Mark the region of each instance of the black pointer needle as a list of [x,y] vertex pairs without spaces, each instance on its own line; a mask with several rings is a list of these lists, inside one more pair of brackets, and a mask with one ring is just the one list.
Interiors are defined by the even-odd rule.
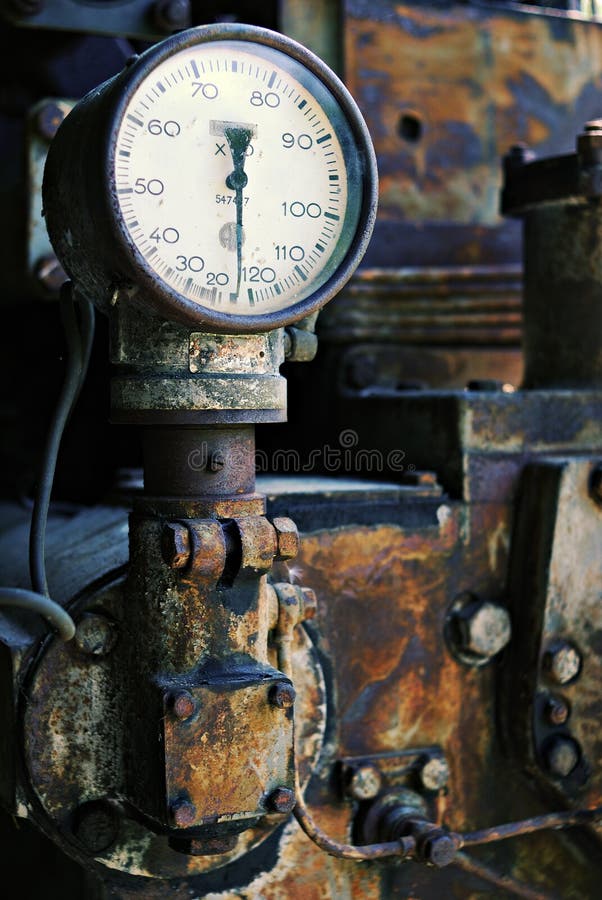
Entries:
[[226,127],[224,131],[231,152],[234,169],[226,178],[226,188],[235,191],[236,213],[237,276],[236,298],[239,294],[241,279],[242,249],[242,238],[243,190],[249,181],[244,169],[244,165],[246,157],[246,152],[250,143],[252,135],[251,129],[240,127]]

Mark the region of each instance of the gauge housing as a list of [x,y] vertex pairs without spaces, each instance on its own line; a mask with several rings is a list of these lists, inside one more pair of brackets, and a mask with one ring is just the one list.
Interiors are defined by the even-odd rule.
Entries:
[[[247,25],[224,23],[182,31],[134,58],[122,72],[87,95],[65,119],[51,145],[44,173],[43,194],[44,212],[50,239],[61,263],[79,291],[84,292],[106,313],[115,302],[133,303],[164,318],[209,331],[229,333],[261,332],[292,323],[318,310],[344,287],[363,257],[373,229],[377,202],[377,168],[372,142],[358,107],[338,77],[317,57],[295,41],[275,32]],[[355,146],[346,149],[352,180],[348,188],[359,208],[346,228],[353,229],[344,252],[334,258],[325,280],[310,293],[283,309],[250,315],[209,308],[175,290],[158,276],[136,245],[124,223],[115,181],[115,152],[120,123],[133,95],[160,63],[183,50],[214,41],[246,42],[280,51],[318,79],[322,95],[329,97],[343,116]]]

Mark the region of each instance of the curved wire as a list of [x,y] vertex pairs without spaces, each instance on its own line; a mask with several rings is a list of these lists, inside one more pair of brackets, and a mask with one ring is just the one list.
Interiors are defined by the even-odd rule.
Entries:
[[48,622],[56,628],[61,638],[66,641],[71,640],[75,634],[76,626],[70,615],[57,603],[46,596],[32,591],[18,588],[0,587],[0,606],[6,606],[22,608],[39,614],[45,618]]
[[88,299],[77,295],[82,311],[82,332],[80,333],[74,306],[74,292],[71,282],[67,282],[61,287],[60,300],[60,310],[67,343],[68,357],[65,377],[54,416],[49,431],[44,452],[42,469],[37,487],[31,521],[29,547],[30,574],[33,592],[47,596],[49,594],[45,562],[45,538],[49,507],[58,454],[65,426],[83,383],[92,345],[94,330],[94,315],[92,305]]

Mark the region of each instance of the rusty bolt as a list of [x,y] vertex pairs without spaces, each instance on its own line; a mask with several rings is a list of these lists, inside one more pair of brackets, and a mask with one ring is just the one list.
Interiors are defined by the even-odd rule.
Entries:
[[180,569],[186,566],[190,559],[191,552],[190,535],[186,526],[181,523],[176,522],[174,523],[166,523],[162,529],[161,540],[161,548],[163,559],[171,569]]
[[549,724],[556,726],[565,724],[568,720],[570,715],[570,709],[566,701],[560,697],[549,697],[545,706],[545,716]]
[[437,791],[443,789],[448,783],[450,773],[448,764],[444,757],[436,756],[426,761],[422,766],[419,773],[421,782],[424,788],[431,791]]
[[207,471],[214,474],[224,468],[226,461],[224,455],[221,451],[214,451],[209,454],[207,465]]
[[310,588],[300,588],[303,596],[302,620],[307,620],[315,618],[317,611],[317,598],[315,592]]
[[300,541],[297,528],[291,519],[283,517],[277,517],[271,521],[276,532],[277,540],[277,552],[276,559],[282,561],[295,558],[298,554],[300,545]]
[[270,793],[267,799],[267,806],[273,811],[279,813],[290,813],[293,809],[296,803],[294,791],[285,787],[279,787]]
[[556,777],[568,777],[578,764],[581,754],[580,747],[576,740],[570,737],[558,736],[551,741],[544,752],[544,756],[546,767],[551,774]]
[[594,469],[591,475],[590,484],[590,493],[595,502],[602,506],[602,465],[598,465]]
[[269,693],[269,700],[272,705],[278,708],[283,709],[291,708],[294,704],[296,696],[295,688],[290,684],[286,682],[280,682],[271,686]]
[[375,798],[380,792],[382,785],[382,777],[380,771],[375,765],[366,763],[352,768],[349,774],[349,779],[346,790],[349,796],[356,800],[362,801]]
[[578,650],[568,642],[563,640],[557,640],[545,652],[543,660],[544,669],[549,675],[552,680],[561,685],[565,685],[573,681],[578,675],[581,669],[582,659]]
[[65,112],[56,102],[50,101],[41,106],[36,114],[35,125],[39,135],[44,139],[48,141],[52,140],[65,117]]
[[115,843],[119,830],[119,818],[116,810],[104,801],[93,801],[83,804],[76,810],[74,816],[73,833],[89,853],[96,855],[102,853]]
[[117,638],[116,624],[103,614],[92,612],[85,612],[77,624],[74,639],[74,643],[81,652],[87,655],[99,658],[108,654],[114,648]]
[[163,32],[168,34],[180,29],[189,27],[191,23],[191,7],[190,0],[157,0],[153,9],[153,16],[156,26]]
[[419,853],[421,858],[426,862],[439,868],[445,867],[451,863],[455,857],[458,848],[457,843],[453,837],[440,830],[437,830],[427,835],[419,844]]
[[511,635],[511,625],[508,611],[503,607],[488,601],[477,601],[470,604],[455,614],[455,618],[458,628],[461,650],[482,660],[488,660],[500,652],[509,642]]
[[42,287],[50,293],[57,293],[63,284],[67,279],[67,275],[55,255],[49,254],[38,259],[34,266],[34,273],[37,280]]
[[196,702],[188,690],[182,690],[170,695],[168,699],[168,703],[169,707],[177,718],[181,720],[187,720],[193,715],[196,709]]
[[179,828],[187,828],[193,825],[196,819],[196,809],[193,803],[184,799],[179,799],[172,802],[169,809],[171,819],[174,825]]

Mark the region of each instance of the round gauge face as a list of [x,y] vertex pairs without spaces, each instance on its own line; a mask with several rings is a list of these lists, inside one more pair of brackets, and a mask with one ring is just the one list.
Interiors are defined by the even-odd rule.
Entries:
[[319,294],[345,261],[357,237],[366,200],[366,161],[345,107],[318,76],[301,61],[272,46],[251,40],[217,39],[181,47],[145,69],[121,106],[114,144],[111,176],[121,218],[118,226],[143,267],[162,286],[210,315],[244,317],[270,316],[288,310]]

